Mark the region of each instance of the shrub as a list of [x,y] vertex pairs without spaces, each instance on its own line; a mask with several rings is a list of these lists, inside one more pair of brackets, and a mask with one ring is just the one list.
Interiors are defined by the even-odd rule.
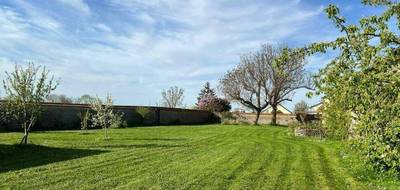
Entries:
[[146,119],[148,119],[149,114],[148,116],[149,112],[150,114],[150,109],[145,107],[139,107],[134,110],[140,115],[140,121],[141,119],[140,123],[143,124]]
[[79,119],[81,120],[80,124],[81,126],[81,130],[87,130],[89,125],[90,115],[90,114],[89,110],[88,110],[84,112],[80,112],[78,115]]
[[127,122],[123,120],[123,113],[114,113],[111,119],[110,127],[113,128],[126,128],[128,126]]

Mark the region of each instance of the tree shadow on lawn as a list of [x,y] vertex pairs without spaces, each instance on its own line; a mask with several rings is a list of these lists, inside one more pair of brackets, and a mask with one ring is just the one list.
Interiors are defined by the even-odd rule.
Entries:
[[38,166],[44,165],[57,162],[63,161],[95,155],[103,153],[109,151],[97,150],[74,149],[66,148],[61,148],[49,147],[38,145],[8,145],[0,144],[0,173],[17,170]]
[[172,148],[183,147],[187,147],[190,145],[182,144],[184,145],[178,144],[125,144],[127,145],[121,144],[116,144],[114,145],[109,145],[97,146],[95,147],[108,148]]

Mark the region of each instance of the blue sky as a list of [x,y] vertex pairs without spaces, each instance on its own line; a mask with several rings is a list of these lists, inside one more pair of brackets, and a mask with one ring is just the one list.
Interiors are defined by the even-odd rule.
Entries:
[[[284,43],[296,48],[314,42],[331,40],[339,35],[333,24],[326,18],[323,8],[332,3],[338,4],[344,15],[348,17],[350,22],[354,22],[362,16],[373,14],[376,10],[362,6],[358,0],[350,1],[288,0],[284,1],[242,0],[232,1],[222,0],[62,0],[1,0],[0,5],[0,78],[4,78],[4,70],[10,71],[14,63],[25,64],[30,61],[47,66],[62,82],[55,93],[78,97],[83,94],[89,94],[103,96],[111,92],[117,104],[142,105],[152,105],[160,101],[162,89],[175,85],[185,88],[185,104],[189,106],[194,105],[198,93],[202,85],[208,80],[215,88],[224,73],[238,63],[240,55],[258,49],[262,43]],[[332,59],[333,54],[313,56],[309,58],[307,68],[310,72],[315,72]],[[305,91],[301,90],[293,96],[293,103],[288,102],[284,104],[292,109],[293,104],[303,99],[312,104],[318,103],[318,98],[310,99],[305,98]]]

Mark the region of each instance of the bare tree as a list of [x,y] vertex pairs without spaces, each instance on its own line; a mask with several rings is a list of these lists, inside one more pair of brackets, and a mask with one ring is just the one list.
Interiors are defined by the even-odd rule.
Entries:
[[24,135],[20,143],[23,144],[27,144],[29,132],[34,125],[42,110],[41,104],[51,92],[55,90],[58,84],[59,83],[54,81],[53,77],[49,78],[49,71],[44,67],[36,67],[33,63],[29,63],[28,67],[24,68],[19,65],[15,65],[15,70],[10,73],[6,73],[6,78],[3,82],[6,95],[6,106],[7,114],[21,123],[22,127],[24,130]]
[[184,94],[184,89],[180,88],[177,86],[172,86],[174,87],[170,87],[168,90],[164,90],[162,93],[162,105],[166,107],[173,108],[179,107],[182,106],[183,102]]
[[254,124],[258,124],[258,120],[260,115],[269,104],[273,109],[273,113],[272,124],[276,124],[276,116],[277,106],[284,101],[291,101],[290,97],[294,91],[300,88],[311,88],[311,80],[305,72],[304,67],[305,63],[304,58],[304,54],[297,53],[298,51],[293,50],[281,45],[275,46],[266,44],[261,46],[260,50],[254,53],[250,53],[241,57],[241,62],[237,67],[227,72],[224,77],[220,80],[220,89],[227,98],[231,100],[236,101],[256,112],[256,119]]
[[292,101],[291,98],[296,90],[303,88],[313,90],[313,83],[309,74],[307,74],[304,67],[306,63],[304,54],[300,53],[296,49],[292,49],[285,47],[281,51],[280,55],[276,58],[272,64],[268,65],[268,69],[270,74],[269,77],[272,86],[269,97],[269,102],[272,108],[272,120],[270,124],[275,125],[277,124],[276,118],[278,105],[285,101]]
[[269,99],[268,99],[272,86],[272,84],[269,78],[270,72],[268,66],[273,64],[273,61],[279,53],[279,49],[275,48],[270,45],[263,45],[260,51],[242,56],[240,64],[235,68],[227,72],[224,77],[220,81],[220,89],[225,96],[232,101],[236,101],[256,112],[256,117],[254,124],[258,125],[259,116],[269,104]]

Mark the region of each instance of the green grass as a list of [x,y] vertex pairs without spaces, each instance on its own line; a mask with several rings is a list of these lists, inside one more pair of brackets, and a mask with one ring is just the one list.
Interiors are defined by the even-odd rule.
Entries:
[[379,179],[359,174],[366,174],[361,168],[360,162],[348,155],[343,159],[344,152],[338,148],[340,143],[328,141],[322,142],[315,139],[305,138],[298,138],[288,135],[288,129],[281,127],[225,126],[210,125],[206,126],[179,126],[115,129],[110,132],[111,140],[103,141],[103,133],[98,130],[90,130],[86,135],[78,131],[35,132],[30,135],[30,142],[35,145],[25,146],[12,145],[18,141],[22,133],[0,133],[0,189],[161,189],[321,189],[384,189],[385,185],[389,189],[395,189],[399,187],[400,183],[394,179]]

